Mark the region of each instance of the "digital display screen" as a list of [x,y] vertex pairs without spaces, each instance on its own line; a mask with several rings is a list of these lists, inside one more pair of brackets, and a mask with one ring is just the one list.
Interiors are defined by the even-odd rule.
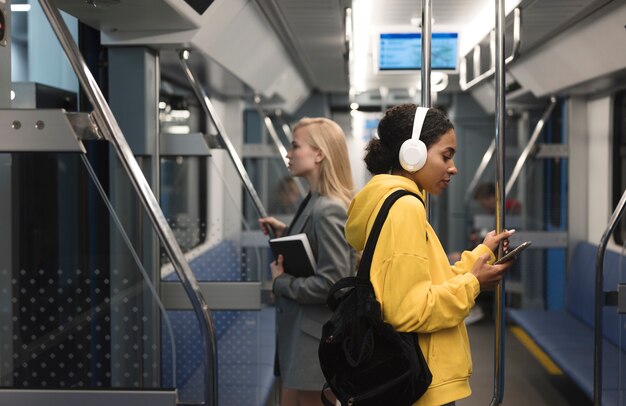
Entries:
[[[378,67],[380,71],[407,70],[417,70],[421,69],[421,33],[380,33],[379,40]],[[431,69],[436,70],[456,70],[457,63],[458,33],[433,33],[431,39]]]

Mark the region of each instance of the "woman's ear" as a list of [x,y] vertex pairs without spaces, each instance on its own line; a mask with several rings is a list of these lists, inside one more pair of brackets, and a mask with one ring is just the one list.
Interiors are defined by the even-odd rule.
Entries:
[[324,152],[320,149],[319,148],[316,152],[315,161],[316,164],[320,164],[325,158]]

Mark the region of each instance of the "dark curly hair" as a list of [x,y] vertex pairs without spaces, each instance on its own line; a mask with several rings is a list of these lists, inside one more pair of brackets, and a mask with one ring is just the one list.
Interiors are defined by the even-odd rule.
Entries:
[[[413,104],[401,104],[387,110],[378,125],[378,139],[373,139],[368,143],[364,160],[370,173],[375,174],[383,174],[401,168],[399,160],[399,151],[403,142],[411,137],[414,119],[417,106]],[[425,144],[427,148],[436,143],[445,133],[454,128],[454,126],[443,112],[434,108],[430,108],[426,115],[420,138]]]

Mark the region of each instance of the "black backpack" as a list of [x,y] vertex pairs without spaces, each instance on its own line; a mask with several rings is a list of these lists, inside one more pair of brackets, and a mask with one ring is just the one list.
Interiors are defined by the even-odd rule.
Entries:
[[[411,405],[423,395],[432,381],[432,376],[418,343],[417,333],[400,333],[382,319],[380,304],[376,299],[370,279],[370,268],[377,240],[390,208],[397,199],[408,194],[422,199],[415,194],[402,189],[392,193],[382,205],[369,236],[359,266],[357,276],[343,278],[333,285],[327,299],[327,304],[333,312],[331,319],[324,325],[318,352],[322,371],[327,381],[325,388],[330,387],[342,405],[366,405],[404,406]],[[322,392],[322,402],[327,406],[333,405]]]

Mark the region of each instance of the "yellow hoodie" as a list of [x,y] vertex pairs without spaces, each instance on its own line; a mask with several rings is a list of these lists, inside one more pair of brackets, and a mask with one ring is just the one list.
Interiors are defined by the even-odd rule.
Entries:
[[[465,251],[458,263],[450,265],[446,254],[437,236],[427,220],[424,205],[414,196],[404,196],[393,205],[383,226],[377,243],[370,272],[370,278],[378,300],[381,304],[384,319],[401,332],[419,332],[419,343],[433,376],[432,384],[415,406],[439,406],[469,396],[471,392],[468,381],[472,371],[472,364],[467,332],[464,322],[480,290],[478,280],[469,272],[478,257],[486,254],[490,255],[490,261],[496,260],[493,252],[486,246],[481,244],[472,251]],[[385,198],[395,190],[404,189],[424,196],[415,183],[406,177],[391,175],[375,175],[352,202],[348,212],[346,235],[348,242],[358,251],[363,250],[368,235]]]

